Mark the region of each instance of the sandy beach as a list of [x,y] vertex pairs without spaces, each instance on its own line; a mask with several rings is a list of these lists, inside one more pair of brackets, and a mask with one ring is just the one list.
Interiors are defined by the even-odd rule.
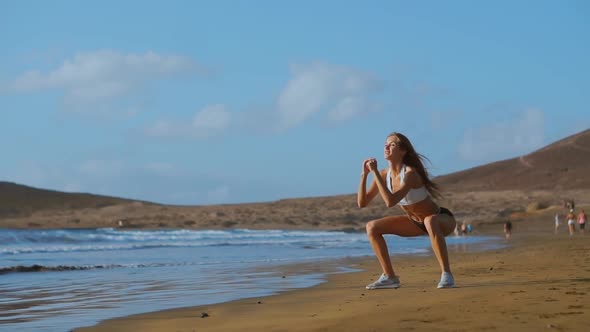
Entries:
[[[105,321],[93,327],[81,328],[75,331],[323,331],[463,331],[486,330],[511,331],[537,331],[545,329],[561,331],[583,331],[587,329],[586,313],[590,303],[590,235],[577,235],[571,240],[563,229],[560,234],[554,235],[549,221],[532,218],[515,224],[513,237],[508,248],[481,252],[451,251],[451,261],[457,284],[455,289],[436,290],[439,272],[435,257],[393,256],[394,266],[402,281],[402,288],[395,290],[367,290],[363,287],[378,276],[380,270],[374,258],[362,258],[355,265],[361,272],[330,275],[325,283],[311,288],[286,292],[273,296],[247,299],[207,306],[177,309],[138,315]],[[484,234],[502,235],[498,225],[483,225],[477,230]]]

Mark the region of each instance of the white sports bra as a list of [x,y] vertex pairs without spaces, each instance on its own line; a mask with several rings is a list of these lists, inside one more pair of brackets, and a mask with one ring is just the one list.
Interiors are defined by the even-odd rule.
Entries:
[[[411,188],[407,194],[403,199],[399,201],[398,205],[411,205],[419,202],[427,198],[429,194],[424,185],[423,187],[417,188]],[[387,186],[389,191],[393,193],[391,182],[391,169],[388,169],[387,178]],[[402,165],[400,176],[400,182],[402,183],[404,182],[406,166]]]

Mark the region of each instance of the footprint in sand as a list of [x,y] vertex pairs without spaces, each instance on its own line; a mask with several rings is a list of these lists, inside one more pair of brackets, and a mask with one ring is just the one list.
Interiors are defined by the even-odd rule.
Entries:
[[539,318],[545,319],[548,318],[553,318],[559,316],[566,316],[573,315],[584,314],[584,312],[577,311],[579,312],[561,312],[553,314],[543,314],[539,315]]
[[565,292],[566,295],[584,295],[587,293],[574,291],[568,291],[570,292]]

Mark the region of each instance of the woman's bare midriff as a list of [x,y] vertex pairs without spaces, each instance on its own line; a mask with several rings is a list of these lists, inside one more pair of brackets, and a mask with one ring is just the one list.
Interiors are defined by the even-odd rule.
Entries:
[[423,222],[425,218],[431,215],[437,214],[439,211],[439,206],[429,197],[419,202],[411,205],[400,206],[408,215],[412,219],[416,221]]

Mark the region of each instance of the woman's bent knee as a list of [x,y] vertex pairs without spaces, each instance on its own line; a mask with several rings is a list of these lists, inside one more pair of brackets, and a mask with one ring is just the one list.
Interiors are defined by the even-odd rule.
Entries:
[[369,236],[371,236],[372,231],[373,233],[374,225],[374,221],[371,221],[367,222],[365,229],[366,227],[366,234]]
[[446,215],[442,216],[438,215],[433,215],[425,218],[424,223],[429,234],[434,234],[447,235],[451,233],[454,229],[456,225],[456,220],[452,217],[447,217]]
[[366,225],[366,232],[369,237],[372,237],[380,235],[382,235],[377,232],[376,221],[375,220],[369,221]]

